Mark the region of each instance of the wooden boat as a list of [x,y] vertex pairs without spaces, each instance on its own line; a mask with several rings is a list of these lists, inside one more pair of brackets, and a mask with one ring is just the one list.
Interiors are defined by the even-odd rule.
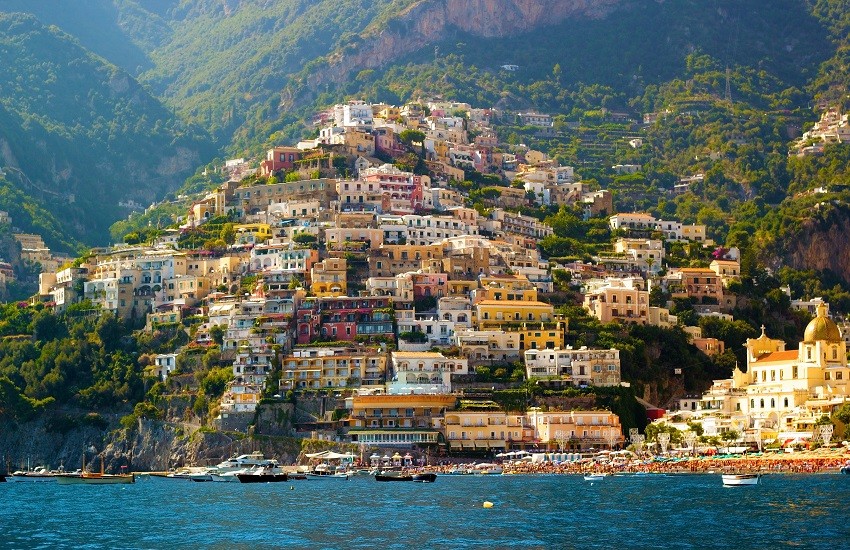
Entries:
[[759,484],[760,474],[721,474],[723,485],[728,487],[733,486],[744,486],[755,485]]
[[77,484],[92,485],[121,484],[130,484],[135,483],[135,477],[133,473],[125,474],[108,474],[104,473],[103,457],[101,455],[101,470],[99,473],[85,471],[85,459],[83,459],[83,467],[80,473],[63,474],[59,474],[55,476],[57,483],[63,485]]

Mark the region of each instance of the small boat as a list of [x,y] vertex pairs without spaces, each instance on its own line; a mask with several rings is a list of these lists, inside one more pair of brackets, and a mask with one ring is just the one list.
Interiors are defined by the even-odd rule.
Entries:
[[841,474],[843,474],[850,475],[850,461],[849,461],[844,464],[844,465],[840,467],[839,472]]
[[56,476],[56,482],[61,485],[69,485],[73,484],[80,485],[94,485],[117,484],[130,484],[135,483],[135,479],[134,474],[109,474],[84,472],[81,474],[60,474]]
[[236,477],[240,483],[262,483],[283,482],[288,481],[289,477],[286,473],[277,472],[269,468],[260,468],[249,472],[236,474]]
[[130,484],[135,483],[135,477],[133,473],[123,474],[105,474],[104,471],[103,457],[101,455],[101,469],[100,473],[85,471],[85,456],[83,459],[83,468],[77,472],[71,473],[62,473],[54,475],[57,483],[63,485],[78,484],[95,485],[118,484]]
[[289,480],[308,480],[307,474],[303,473],[290,473],[289,475],[288,473]]
[[723,486],[740,486],[755,485],[759,484],[760,474],[722,474],[722,478]]
[[413,481],[423,483],[432,483],[436,481],[437,474],[431,473],[421,473],[413,475]]
[[414,476],[406,474],[394,473],[390,473],[386,474],[375,474],[375,480],[381,482],[411,481],[414,481]]
[[350,476],[349,472],[346,471],[344,467],[338,467],[334,470],[332,470],[325,464],[319,464],[311,471],[304,474],[311,479],[344,479],[348,480]]
[[585,474],[584,476],[584,480],[587,481],[599,481],[603,480],[606,475],[607,474],[599,473],[594,473],[590,474]]

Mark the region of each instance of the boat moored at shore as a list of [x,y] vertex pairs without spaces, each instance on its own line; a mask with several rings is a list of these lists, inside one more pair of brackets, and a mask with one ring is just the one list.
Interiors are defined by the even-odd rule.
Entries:
[[744,486],[757,485],[759,482],[760,474],[721,474],[723,485],[727,487],[736,486]]

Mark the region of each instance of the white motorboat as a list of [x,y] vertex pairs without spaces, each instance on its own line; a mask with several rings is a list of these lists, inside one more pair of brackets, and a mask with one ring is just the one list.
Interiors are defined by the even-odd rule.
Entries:
[[337,467],[336,469],[332,469],[326,464],[319,464],[311,471],[306,473],[307,479],[349,479],[350,473],[342,466]]
[[38,467],[31,471],[24,471],[20,470],[14,472],[6,478],[7,482],[56,482],[56,472],[51,472],[45,467]]
[[254,453],[236,456],[228,459],[218,464],[215,468],[220,473],[228,472],[259,467],[270,467],[275,468],[279,467],[278,460],[265,458],[263,454],[259,452],[252,452]]
[[495,475],[502,474],[503,470],[501,466],[497,464],[493,463],[480,463],[473,466],[469,471],[474,475]]
[[593,473],[589,474],[585,474],[584,476],[584,480],[587,481],[600,481],[604,479],[606,475],[607,474],[601,473]]
[[728,487],[735,486],[742,486],[755,485],[759,484],[760,474],[721,474],[723,485]]

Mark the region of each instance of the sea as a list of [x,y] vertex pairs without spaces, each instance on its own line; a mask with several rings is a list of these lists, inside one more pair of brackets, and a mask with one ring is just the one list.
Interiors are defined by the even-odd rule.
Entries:
[[46,483],[0,483],[0,548],[162,549],[167,548],[443,549],[494,548],[538,549],[633,548],[653,549],[843,548],[850,546],[850,475],[765,475],[758,486],[723,488],[719,474],[663,476],[609,476],[593,483],[575,475],[503,476],[439,476],[433,484],[401,482],[380,483],[369,477],[260,484],[204,483],[156,478],[141,479],[132,485],[87,486]]

